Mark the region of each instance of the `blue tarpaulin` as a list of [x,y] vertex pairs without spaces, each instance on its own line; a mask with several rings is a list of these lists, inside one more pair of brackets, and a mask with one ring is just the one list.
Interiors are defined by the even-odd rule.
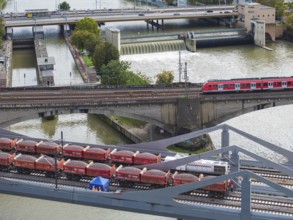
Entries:
[[91,190],[95,189],[99,189],[100,187],[101,191],[108,192],[109,190],[109,181],[110,183],[109,179],[107,179],[99,176],[90,181],[89,185],[89,189]]

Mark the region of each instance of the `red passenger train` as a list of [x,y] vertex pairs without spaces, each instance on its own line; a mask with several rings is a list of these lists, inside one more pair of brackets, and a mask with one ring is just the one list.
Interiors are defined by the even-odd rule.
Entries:
[[210,80],[203,85],[202,90],[203,93],[211,93],[234,92],[244,92],[263,91],[286,90],[293,89],[293,76],[289,77],[277,77],[255,78],[244,78],[225,80]]

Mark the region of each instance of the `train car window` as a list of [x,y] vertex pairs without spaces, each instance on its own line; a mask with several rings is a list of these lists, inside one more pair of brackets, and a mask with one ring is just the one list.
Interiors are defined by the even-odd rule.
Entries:
[[248,83],[247,82],[246,87],[250,87],[250,84]]
[[245,87],[245,84],[240,84],[240,87],[243,88]]
[[290,81],[286,84],[291,85],[291,82]]
[[228,85],[226,84],[224,84],[224,89],[227,89],[228,87]]
[[281,84],[281,82],[279,82],[276,84],[280,86]]
[[213,89],[217,89],[218,88],[217,85],[213,85]]
[[268,86],[268,83],[264,83],[264,86]]
[[213,87],[211,86],[213,85],[209,85],[209,88]]
[[234,89],[235,87],[232,83],[230,86],[231,89]]
[[261,84],[259,83],[257,83],[256,86],[261,86]]

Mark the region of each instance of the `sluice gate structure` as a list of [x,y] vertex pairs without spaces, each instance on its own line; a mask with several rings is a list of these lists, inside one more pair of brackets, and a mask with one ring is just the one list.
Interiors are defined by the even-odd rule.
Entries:
[[253,39],[246,33],[246,29],[224,29],[220,30],[200,31],[192,31],[183,33],[163,34],[156,34],[133,36],[125,36],[121,37],[120,42],[120,53],[123,55],[136,54],[151,53],[171,51],[175,51],[188,50],[192,52],[196,52],[196,48],[201,48],[215,46],[233,45],[244,44],[253,44]]

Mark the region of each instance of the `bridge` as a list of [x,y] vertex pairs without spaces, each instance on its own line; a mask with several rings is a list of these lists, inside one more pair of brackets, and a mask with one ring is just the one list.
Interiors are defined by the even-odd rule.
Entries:
[[170,87],[166,86],[126,87],[101,87],[97,86],[89,87],[84,86],[68,87],[51,87],[9,88],[1,90],[0,107],[0,126],[5,127],[15,123],[34,118],[52,116],[60,114],[85,113],[112,115],[122,116],[148,122],[165,130],[172,134],[201,129],[207,126],[211,126],[217,124],[234,117],[253,111],[276,106],[293,104],[293,91],[287,91],[261,92],[247,93],[225,94],[213,94],[205,95],[200,92],[201,85],[194,85],[191,87]]
[[52,12],[48,12],[47,16],[26,17],[24,13],[10,14],[4,15],[5,23],[5,27],[20,27],[25,26],[48,25],[55,25],[74,24],[85,17],[89,17],[95,20],[101,24],[108,22],[139,21],[164,20],[206,18],[226,18],[237,17],[238,13],[232,10],[236,8],[233,6],[205,6],[207,7],[184,8],[169,9],[153,10],[131,9],[125,10],[127,9],[111,10],[90,10],[86,11]]
[[[287,178],[288,182],[293,182],[293,155],[292,151],[286,149],[267,142],[252,135],[227,125],[218,126],[158,141],[143,143],[132,147],[148,150],[150,146],[162,149],[172,144],[200,136],[207,133],[217,130],[222,130],[222,148],[220,149],[172,161],[156,164],[146,165],[147,168],[154,168],[164,170],[174,168],[192,161],[204,158],[209,158],[221,154],[223,159],[229,159],[231,168],[229,174],[193,183],[153,190],[128,190],[124,191],[116,190],[109,192],[95,192],[88,190],[84,184],[79,186],[72,186],[73,183],[67,185],[62,182],[62,185],[54,184],[56,180],[47,178],[43,180],[39,177],[32,177],[28,178],[25,174],[21,178],[17,178],[15,174],[7,174],[0,172],[0,192],[4,193],[63,202],[135,212],[186,219],[213,220],[219,219],[236,220],[262,220],[273,219],[288,220],[293,218],[293,191],[287,186],[282,184],[275,179],[268,177],[263,177],[260,170],[272,171],[279,177],[283,176]],[[287,162],[282,164],[273,162],[237,146],[229,146],[229,131],[232,131],[283,156]],[[232,179],[237,182],[238,188],[228,196],[223,199],[208,198],[202,197],[191,191],[214,183],[223,181],[228,179]],[[257,161],[239,160],[239,153],[246,154]],[[258,174],[240,167],[243,166],[254,168],[258,168]],[[264,184],[259,185],[258,181]],[[279,171],[278,175],[275,171]]]

